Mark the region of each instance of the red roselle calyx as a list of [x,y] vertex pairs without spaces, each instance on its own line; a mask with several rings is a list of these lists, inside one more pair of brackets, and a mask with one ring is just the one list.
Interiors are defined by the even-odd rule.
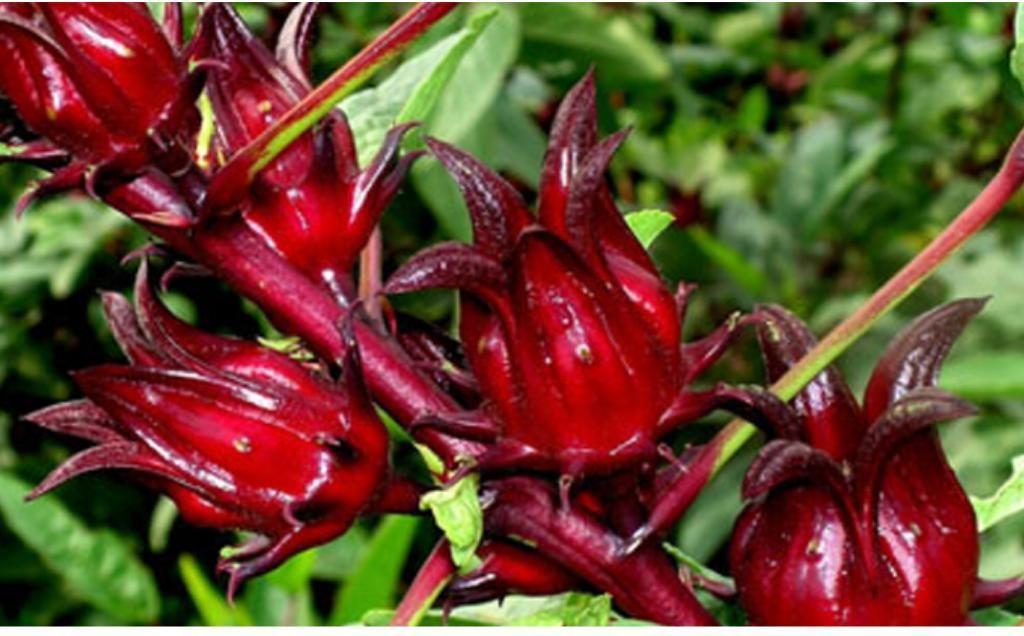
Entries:
[[[940,366],[957,336],[984,304],[984,300],[961,300],[938,308],[918,318],[892,342],[875,369],[860,406],[834,367],[823,372],[792,401],[790,417],[774,421],[774,437],[755,458],[744,481],[744,496],[752,500],[737,523],[729,555],[740,598],[752,621],[760,624],[873,625],[964,624],[975,593],[979,546],[973,509],[946,459],[932,425],[974,414],[972,406],[936,388]],[[781,308],[767,307],[758,331],[770,379],[778,378],[816,343],[804,324]]]
[[[334,291],[344,290],[351,267],[418,153],[409,153],[396,160],[401,138],[410,126],[398,126],[388,134],[379,152],[366,168],[360,171],[351,130],[342,112],[336,108],[317,127],[301,136],[260,173],[253,184],[239,184],[242,216],[250,228],[293,265]],[[251,34],[230,4],[212,4],[204,11],[194,56],[215,61],[209,68],[206,86],[217,125],[216,154],[223,162],[254,139],[312,89],[308,75],[308,42],[316,5],[308,4],[295,8],[284,27],[275,57],[260,40]],[[213,212],[236,213],[234,209]]]
[[685,387],[722,354],[744,320],[734,319],[706,339],[680,347],[680,325],[686,290],[674,299],[644,249],[625,224],[604,181],[605,169],[625,135],[623,131],[599,142],[597,136],[594,81],[589,73],[565,98],[556,117],[542,175],[537,218],[532,215],[513,186],[468,155],[435,139],[427,144],[457,182],[472,216],[474,245],[447,243],[431,248],[410,260],[391,277],[384,291],[396,294],[435,286],[461,289],[460,337],[485,402],[480,412],[443,415],[423,424],[497,443],[478,461],[482,469],[523,467],[560,472],[571,477],[616,471],[653,457],[657,439],[677,424],[694,419],[716,407],[748,409],[757,398],[735,388],[692,393]]
[[338,384],[283,355],[254,344],[205,333],[174,318],[152,294],[142,266],[136,287],[136,308],[118,294],[105,294],[104,306],[109,324],[131,365],[103,365],[76,373],[75,379],[87,399],[55,405],[27,416],[29,420],[50,429],[85,439],[97,444],[65,461],[31,493],[36,498],[79,474],[101,469],[126,469],[173,499],[188,522],[198,525],[251,531],[258,536],[223,557],[220,568],[231,572],[230,594],[242,580],[271,569],[295,553],[338,537],[383,494],[388,470],[388,436],[360,382],[354,346],[350,348],[343,384]]
[[[33,140],[22,148],[27,161],[44,154],[51,158],[61,153],[77,161],[64,170],[74,172],[79,183],[87,175],[94,180],[96,171],[131,172],[152,161],[180,161],[183,153],[171,153],[194,120],[194,97],[181,55],[143,3],[0,3],[0,46],[6,67],[0,78],[0,91],[13,103],[21,119],[32,132],[46,139]],[[168,9],[168,26],[174,23],[177,9]]]

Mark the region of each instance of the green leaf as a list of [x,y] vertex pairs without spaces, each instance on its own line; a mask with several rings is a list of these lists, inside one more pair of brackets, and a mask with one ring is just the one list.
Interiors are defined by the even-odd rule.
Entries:
[[662,545],[667,552],[678,561],[694,572],[708,580],[730,586],[734,586],[734,580],[725,576],[706,566],[673,544],[665,542]]
[[330,624],[339,625],[357,622],[369,611],[393,606],[396,592],[400,577],[419,524],[419,518],[395,515],[384,518],[376,529],[353,574],[339,590],[330,619]]
[[648,248],[661,233],[670,226],[674,219],[672,214],[663,210],[650,209],[630,213],[624,216],[627,224],[644,248]]
[[420,508],[431,512],[436,524],[444,533],[450,544],[452,561],[460,570],[468,567],[472,562],[483,534],[483,518],[478,496],[478,475],[472,474],[461,479],[447,488],[431,491],[421,497]]
[[1015,78],[1024,86],[1024,9],[1024,3],[1019,2],[1016,8],[1014,20],[1014,46],[1010,55],[1010,69]]
[[78,598],[120,620],[136,623],[151,623],[157,619],[159,612],[159,595],[152,574],[138,559],[124,540],[111,532],[91,530],[61,504],[55,496],[49,496],[27,504],[24,499],[30,488],[11,474],[0,473],[0,511],[9,529],[38,554],[46,565],[61,578]]
[[1024,455],[1015,457],[1012,461],[1012,474],[992,495],[983,498],[971,497],[971,501],[976,513],[979,532],[983,532],[1005,519],[1024,510]]
[[629,85],[657,83],[666,80],[672,70],[661,48],[637,28],[628,16],[605,7],[587,3],[525,3],[520,6],[524,35],[524,53],[538,62],[564,63],[567,54],[576,60],[578,66],[570,72],[576,76],[587,67],[595,66],[602,80]]
[[253,622],[244,607],[239,604],[233,607],[227,603],[221,590],[214,586],[205,575],[194,557],[189,554],[183,554],[179,557],[178,564],[179,573],[187,591],[205,625],[214,627],[233,626],[252,626]]
[[378,86],[355,93],[341,102],[340,107],[346,114],[352,129],[361,165],[366,165],[376,153],[387,131],[400,122],[422,120],[429,116],[462,60],[484,29],[497,14],[496,9],[474,15],[463,29],[445,38],[425,51],[402,64],[397,70]]
[[981,401],[989,401],[1024,397],[1024,353],[1010,351],[986,351],[959,356],[948,362],[942,372],[941,381],[942,388],[970,400]]
[[972,613],[972,617],[978,625],[989,627],[1015,627],[1024,626],[1024,616],[1018,615],[999,608],[993,607],[978,611]]
[[571,592],[554,598],[542,609],[531,615],[514,619],[508,624],[519,626],[555,626],[604,627],[609,625],[611,614],[611,598],[608,594],[596,595],[575,592]]
[[498,9],[489,9],[478,13],[471,18],[468,28],[481,19],[487,27],[464,55],[453,64],[454,74],[448,79],[429,117],[425,115],[408,117],[400,116],[399,121],[421,119],[425,121],[425,128],[431,135],[453,143],[458,143],[473,129],[496,100],[503,85],[507,73],[515,61],[521,39],[519,15],[512,7],[505,6]]

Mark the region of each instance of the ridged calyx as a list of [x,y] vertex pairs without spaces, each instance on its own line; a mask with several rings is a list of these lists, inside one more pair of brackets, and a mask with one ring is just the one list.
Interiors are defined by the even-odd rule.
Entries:
[[[343,113],[335,108],[318,126],[304,134],[261,171],[253,183],[225,181],[214,175],[203,214],[236,213],[236,206],[222,207],[224,201],[238,202],[246,223],[264,240],[294,266],[336,291],[343,288],[349,271],[384,210],[391,201],[417,152],[397,158],[401,140],[410,125],[398,126],[387,135],[375,158],[363,169],[359,168],[353,136]],[[216,123],[215,158],[219,164],[248,144],[312,90],[308,74],[308,48],[316,6],[308,2],[293,10],[283,28],[275,55],[250,32],[230,4],[211,4],[204,10],[193,56],[211,61],[206,85]]]
[[[973,508],[946,459],[933,425],[974,414],[972,406],[936,388],[940,367],[956,337],[985,303],[974,299],[953,302],[922,315],[898,335],[883,354],[871,377],[861,406],[835,368],[822,372],[790,404],[794,416],[788,423],[776,422],[773,440],[761,450],[746,475],[743,493],[751,501],[736,525],[729,558],[741,600],[753,623],[825,625],[954,625],[964,623],[975,595],[979,545]],[[779,307],[766,307],[758,332],[769,376],[776,380],[816,343],[799,319]]]
[[[735,318],[704,340],[681,346],[680,329],[687,288],[676,298],[668,289],[645,250],[629,230],[605,183],[605,171],[626,130],[598,141],[593,77],[589,73],[564,99],[554,123],[541,178],[537,216],[533,215],[513,186],[466,153],[435,139],[427,144],[457,183],[472,217],[473,244],[443,243],[415,256],[394,273],[384,290],[393,294],[435,287],[452,287],[461,290],[460,337],[484,401],[485,418],[463,413],[449,416],[448,429],[497,442],[480,462],[481,468],[527,467],[575,476],[613,472],[653,456],[657,439],[673,426],[696,418],[716,407],[749,409],[758,397],[736,388],[693,393],[685,388],[722,353],[746,319]],[[498,427],[487,426],[486,419],[498,421]]]
[[104,295],[106,318],[131,365],[105,365],[78,372],[74,377],[86,399],[56,405],[28,415],[27,419],[49,429],[89,440],[96,445],[71,457],[36,487],[31,496],[36,498],[79,474],[102,469],[126,469],[173,499],[187,520],[196,525],[252,531],[257,537],[227,554],[220,565],[231,574],[231,593],[242,580],[271,569],[295,553],[337,537],[384,494],[388,472],[388,436],[360,382],[355,347],[351,346],[342,385],[281,354],[251,343],[206,333],[175,319],[151,292],[143,265],[137,282],[135,308],[120,294]]

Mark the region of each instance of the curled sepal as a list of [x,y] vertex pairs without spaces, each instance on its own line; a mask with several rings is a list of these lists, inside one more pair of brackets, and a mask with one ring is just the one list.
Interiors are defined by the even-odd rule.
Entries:
[[319,6],[318,2],[300,2],[288,15],[280,31],[274,57],[295,77],[309,84],[310,60],[310,47]]
[[521,197],[513,186],[469,154],[437,139],[428,138],[426,144],[456,182],[468,209],[472,221],[474,245],[483,253],[502,261],[510,254],[516,238],[523,228],[531,222],[530,214]]
[[500,433],[500,429],[494,419],[480,411],[468,411],[446,414],[428,414],[421,416],[412,422],[410,426],[410,431],[415,433],[416,429],[427,428],[432,428],[447,434],[469,440],[488,442],[494,442]]
[[732,315],[712,333],[700,339],[684,344],[680,349],[680,385],[687,386],[699,377],[721,357],[740,334],[745,326],[756,323],[760,317],[756,315],[743,316],[737,312]]
[[469,573],[455,577],[444,592],[447,604],[457,606],[499,600],[510,594],[518,594],[538,596],[557,594],[579,588],[582,583],[574,574],[536,552],[505,541],[492,540],[483,542],[476,554],[481,561],[480,565]]
[[613,156],[630,132],[628,127],[600,141],[585,156],[571,183],[564,218],[565,228],[553,229],[584,255],[590,257],[595,257],[598,247],[595,242],[597,196],[604,187],[605,173]]
[[733,386],[721,384],[710,391],[691,391],[685,390],[679,394],[662,416],[658,426],[659,436],[684,423],[691,422],[704,416],[716,409],[723,409],[743,418],[774,436],[784,439],[798,440],[803,438],[799,423],[792,409],[771,392],[757,386]]
[[591,69],[563,98],[555,117],[541,175],[539,199],[539,213],[542,224],[554,231],[561,232],[565,229],[565,212],[570,184],[584,155],[593,147],[597,140],[596,95],[593,70]]
[[505,272],[497,261],[474,248],[461,243],[447,242],[424,250],[399,267],[389,279],[382,290],[387,294],[405,293],[435,288],[448,288],[463,289],[474,293],[485,299],[491,299],[504,289],[506,282]]
[[848,480],[839,464],[827,454],[804,443],[790,440],[773,440],[764,446],[752,462],[744,479],[742,491],[744,498],[753,499],[790,482],[801,481],[826,485],[842,499],[847,499],[849,492]]
[[63,463],[50,473],[26,496],[27,500],[35,499],[49,492],[69,480],[86,473],[109,469],[127,469],[146,473],[171,480],[178,480],[182,477],[176,470],[153,455],[142,444],[129,441],[114,441],[100,444],[77,453]]
[[919,432],[936,424],[969,416],[978,412],[971,404],[944,391],[934,388],[921,388],[908,393],[890,407],[868,430],[854,458],[854,475],[865,506],[872,507],[876,498],[876,484],[883,465],[899,444]]
[[971,607],[976,609],[1005,604],[1018,597],[1024,595],[1024,575],[1000,580],[994,580],[978,579],[975,586]]
[[878,418],[890,405],[915,389],[937,385],[941,366],[954,343],[967,325],[984,307],[988,298],[973,298],[953,301],[932,310],[920,316],[898,334],[888,346],[874,370],[865,391],[864,408],[867,419],[870,423]]
[[[861,411],[846,382],[834,366],[829,366],[804,387],[791,403],[794,409],[802,419],[807,441],[838,459],[846,458],[857,447],[864,425]],[[794,315],[778,305],[765,305],[757,308],[757,332],[769,381],[776,381],[801,359],[817,342],[810,330]]]
[[52,431],[80,438],[99,444],[119,441],[123,438],[116,431],[116,425],[107,415],[105,411],[89,401],[82,399],[57,404],[36,411],[24,416],[25,420]]

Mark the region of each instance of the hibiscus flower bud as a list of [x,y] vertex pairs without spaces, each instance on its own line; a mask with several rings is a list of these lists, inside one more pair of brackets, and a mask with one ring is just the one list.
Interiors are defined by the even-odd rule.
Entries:
[[0,77],[0,91],[14,104],[21,119],[28,127],[78,160],[97,166],[134,170],[168,148],[169,140],[175,139],[190,103],[184,64],[143,3],[61,3],[33,5],[3,2],[0,8],[0,47],[8,66]]
[[[938,308],[918,318],[894,339],[873,372],[862,405],[858,405],[838,371],[831,367],[817,377],[790,403],[795,416],[790,425],[780,426],[749,468],[744,484],[744,496],[752,501],[737,522],[731,548],[731,563],[742,605],[757,624],[874,625],[962,625],[981,588],[976,582],[980,548],[973,509],[945,457],[933,425],[974,414],[972,406],[936,388],[940,366],[957,336],[984,304],[984,300],[961,300]],[[803,323],[779,307],[764,308],[759,335],[770,377],[778,378],[816,343]]]
[[197,525],[253,532],[256,537],[225,555],[219,567],[230,573],[229,595],[245,579],[271,569],[295,553],[330,540],[344,533],[383,493],[388,473],[388,436],[359,380],[353,344],[342,386],[285,356],[255,344],[208,334],[177,320],[160,304],[149,287],[143,265],[136,288],[136,307],[117,294],[104,295],[104,306],[110,326],[131,364],[97,366],[74,376],[86,399],[52,406],[27,417],[41,426],[91,441],[96,445],[71,457],[41,482],[30,496],[39,497],[72,477],[100,469],[126,469],[174,500],[186,520]]
[[[410,126],[398,126],[386,137],[376,157],[362,171],[358,165],[352,133],[343,114],[335,108],[323,123],[301,136],[262,171],[252,186],[239,186],[237,195],[245,221],[276,251],[315,280],[326,283],[332,290],[343,289],[348,273],[417,154],[396,159],[403,134]],[[305,67],[313,5],[298,6],[289,17],[275,57],[260,40],[251,34],[230,4],[211,4],[203,11],[199,50],[215,63],[209,70],[207,86],[217,126],[219,152],[226,159],[248,144],[311,90]]]
[[720,356],[746,319],[733,319],[705,340],[680,346],[680,326],[685,295],[675,298],[618,211],[605,182],[604,171],[626,132],[597,140],[594,79],[589,73],[566,97],[555,120],[542,174],[537,217],[533,216],[513,186],[466,153],[434,139],[426,143],[455,180],[471,213],[474,245],[447,243],[430,248],[403,265],[389,280],[385,292],[400,293],[432,287],[453,287],[461,290],[460,336],[482,397],[484,413],[463,413],[431,418],[431,425],[497,442],[478,463],[483,468],[525,467],[553,471],[572,477],[613,472],[654,456],[658,438],[680,423],[696,419],[716,407],[746,409],[755,399],[744,391],[728,387],[700,392],[686,390],[689,383]]

